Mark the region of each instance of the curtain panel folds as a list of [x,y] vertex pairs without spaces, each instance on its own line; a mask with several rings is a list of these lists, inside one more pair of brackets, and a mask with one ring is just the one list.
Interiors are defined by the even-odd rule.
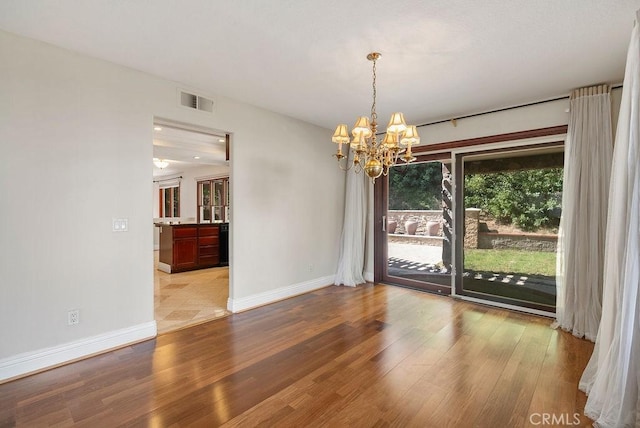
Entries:
[[594,427],[640,427],[639,403],[640,395],[640,222],[640,28],[640,11],[637,11],[628,52],[620,111],[617,127],[610,186],[607,235],[605,253],[602,318],[594,350],[580,381],[579,388],[588,394],[584,413],[595,421]]
[[[368,200],[367,187],[368,176],[363,173],[356,173],[352,168],[346,172],[345,209],[343,227],[339,247],[339,260],[334,282],[335,285],[355,286],[366,282],[363,275],[365,262],[366,229]],[[349,161],[353,157],[353,152],[349,151]]]
[[601,315],[604,250],[612,150],[611,106],[610,87],[603,85],[573,91],[570,102],[570,115],[565,147],[564,176],[561,219],[558,235],[556,321],[554,325],[595,342]]

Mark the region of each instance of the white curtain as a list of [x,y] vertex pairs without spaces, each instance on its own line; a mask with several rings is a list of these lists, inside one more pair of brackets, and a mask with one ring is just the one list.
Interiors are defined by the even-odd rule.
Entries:
[[561,221],[558,235],[556,320],[555,327],[559,326],[579,337],[595,340],[601,316],[604,249],[607,214],[607,205],[612,152],[611,111],[610,88],[603,85],[575,90],[571,97],[569,125],[565,145],[564,177]]
[[[338,266],[334,283],[338,285],[355,286],[365,282],[363,275],[365,260],[367,205],[367,183],[368,177],[364,172],[356,173],[352,167],[346,174],[345,210],[343,228],[340,241]],[[352,161],[353,151],[350,151],[348,160]]]
[[638,28],[640,20],[640,12],[638,10],[628,52],[621,106],[616,135],[611,178],[605,264],[602,319],[593,353],[580,381],[580,388],[589,395],[585,408],[585,414],[596,421],[594,425],[598,427],[639,427],[638,405],[640,384],[640,306],[639,296],[640,280],[640,140],[640,32]]

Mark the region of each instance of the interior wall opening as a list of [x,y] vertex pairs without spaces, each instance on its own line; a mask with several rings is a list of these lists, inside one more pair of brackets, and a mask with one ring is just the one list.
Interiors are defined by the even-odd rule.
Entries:
[[154,312],[159,334],[229,315],[226,308],[229,295],[229,229],[231,200],[230,187],[229,149],[230,137],[229,133],[158,119],[154,121],[153,140],[153,187],[154,199],[153,216],[154,238]]

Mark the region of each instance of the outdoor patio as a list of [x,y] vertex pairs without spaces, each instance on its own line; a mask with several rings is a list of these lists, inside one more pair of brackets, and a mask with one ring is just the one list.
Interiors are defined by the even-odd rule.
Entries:
[[[491,294],[502,295],[553,306],[555,302],[556,290],[555,277],[506,272],[495,272],[465,269],[463,275],[465,289]],[[450,284],[448,279],[449,275],[442,263],[442,247],[438,246],[414,244],[408,244],[389,242],[388,247],[388,274],[392,276],[442,284],[444,278],[446,285]]]

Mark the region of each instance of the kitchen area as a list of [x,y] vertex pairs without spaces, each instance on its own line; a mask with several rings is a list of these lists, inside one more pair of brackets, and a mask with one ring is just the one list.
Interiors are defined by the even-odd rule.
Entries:
[[228,297],[230,194],[228,156],[228,135],[198,131],[154,123],[153,193],[154,271],[155,316],[159,334],[228,315],[226,308]]
[[[183,221],[179,216],[177,220],[159,221],[154,224],[158,229],[158,240],[159,258],[158,269],[168,273],[222,266],[228,266],[229,258],[229,225],[228,221],[229,213],[229,182],[228,177],[217,178],[195,179],[196,183],[197,195],[197,205],[195,222],[188,218]],[[159,193],[159,205],[166,205],[170,213],[171,203],[167,204],[167,198],[176,198],[171,192],[167,192],[165,187],[163,195],[163,189]]]
[[156,225],[159,229],[159,256],[158,269],[164,272],[169,273],[223,266],[228,266],[228,223],[210,224],[189,223],[179,224],[173,224],[157,223]]

